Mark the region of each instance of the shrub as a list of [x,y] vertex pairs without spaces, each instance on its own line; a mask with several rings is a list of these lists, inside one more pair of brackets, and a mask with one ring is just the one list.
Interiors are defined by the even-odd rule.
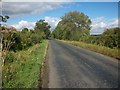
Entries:
[[31,40],[33,44],[36,44],[41,42],[42,37],[39,35],[35,33],[36,34],[32,34],[31,36]]
[[14,57],[14,52],[8,52],[6,55],[5,59],[5,63],[11,63],[16,60],[15,55]]

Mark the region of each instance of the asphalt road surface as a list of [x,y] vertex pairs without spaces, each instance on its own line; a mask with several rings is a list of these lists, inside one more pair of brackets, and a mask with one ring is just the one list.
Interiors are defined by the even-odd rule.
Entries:
[[112,58],[101,54],[97,53],[81,48],[59,41],[55,40],[51,40],[49,41],[48,56],[49,76],[49,82],[48,87],[51,88],[118,88],[119,83],[118,82],[118,64],[118,60]]

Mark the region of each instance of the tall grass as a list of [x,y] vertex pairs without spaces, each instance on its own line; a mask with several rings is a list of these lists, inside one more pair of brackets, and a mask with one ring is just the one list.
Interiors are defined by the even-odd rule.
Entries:
[[118,48],[112,49],[108,47],[98,45],[90,44],[82,42],[77,41],[73,41],[61,40],[62,41],[73,45],[87,49],[100,53],[114,58],[119,59],[120,59],[120,56],[118,54],[118,49],[116,49]]
[[46,49],[46,47],[48,43],[48,42],[49,41],[46,40],[42,41],[42,43],[38,44],[37,44],[31,47],[27,50],[23,50],[15,53],[13,52],[9,52],[11,56],[11,57],[8,55],[10,58],[8,58],[8,60],[10,59],[14,59],[10,61],[11,62],[6,61],[5,66],[3,68],[3,87],[6,88],[36,88],[38,84],[38,80],[40,77],[40,73],[42,65],[42,61],[43,62]]

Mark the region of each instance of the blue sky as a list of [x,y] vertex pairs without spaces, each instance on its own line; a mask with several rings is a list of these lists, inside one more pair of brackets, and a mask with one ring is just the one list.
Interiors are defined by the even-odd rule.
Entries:
[[51,31],[52,30],[53,30],[57,24],[61,19],[59,18],[61,17],[66,13],[70,11],[77,11],[82,12],[88,16],[89,16],[93,23],[92,24],[93,29],[92,27],[91,33],[96,34],[102,33],[106,27],[107,28],[115,27],[117,26],[118,18],[118,3],[116,2],[45,2],[47,3],[39,2],[34,2],[29,3],[19,2],[3,2],[2,7],[4,16],[5,15],[9,15],[11,17],[8,21],[7,23],[17,28],[17,29],[21,29],[25,27],[32,28],[34,28],[34,25],[37,20],[41,19],[45,19],[45,21],[49,23],[52,27]]

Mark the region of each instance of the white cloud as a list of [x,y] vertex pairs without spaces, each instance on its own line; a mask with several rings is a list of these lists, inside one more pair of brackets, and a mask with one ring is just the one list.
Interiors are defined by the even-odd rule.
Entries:
[[118,26],[118,19],[115,20],[111,23],[107,26],[109,27],[114,27]]
[[[92,26],[91,24],[92,28],[90,32],[92,34],[99,34],[103,33],[106,28],[111,28],[118,27],[118,19],[116,18],[112,19],[108,19],[103,17],[97,17],[99,18],[92,19]],[[12,25],[14,27],[18,30],[22,30],[23,28],[34,29],[35,25],[35,22],[30,22],[23,20],[21,20],[18,24]],[[47,16],[44,18],[46,23],[47,21],[48,23],[51,27],[51,31],[53,31],[59,22],[60,21],[62,20],[60,18],[50,17]]]
[[39,2],[41,3],[35,2],[4,2],[2,5],[2,10],[3,14],[11,16],[19,16],[28,14],[31,15],[36,14],[40,14],[47,11],[52,10],[63,7],[62,4],[63,3],[59,3],[55,2],[54,3],[50,2]]
[[35,23],[36,22],[30,22],[22,20],[17,24],[13,25],[12,26],[16,28],[16,29],[21,31],[23,28],[34,29]]
[[61,19],[52,17],[47,17],[47,16],[44,18],[47,23],[48,21],[48,23],[51,27],[51,31],[53,31]]
[[118,2],[120,0],[3,0],[3,2]]
[[103,17],[99,17],[92,19],[92,23],[99,23],[105,20],[106,19],[102,16]]
[[73,0],[71,0],[3,0],[3,2],[69,2]]
[[[18,30],[22,30],[23,28],[34,29],[35,25],[36,22],[29,22],[24,20],[20,20],[22,21],[18,22],[18,24],[12,25],[14,27]],[[45,19],[45,23],[46,21],[51,27],[51,31],[53,31],[61,19],[52,17],[47,17],[47,16],[43,19]]]
[[92,23],[91,27],[92,25],[91,34],[99,34],[103,33],[106,28],[111,28],[118,27],[118,19],[117,18],[109,19],[108,19],[104,17],[97,17],[99,18],[92,19]]

